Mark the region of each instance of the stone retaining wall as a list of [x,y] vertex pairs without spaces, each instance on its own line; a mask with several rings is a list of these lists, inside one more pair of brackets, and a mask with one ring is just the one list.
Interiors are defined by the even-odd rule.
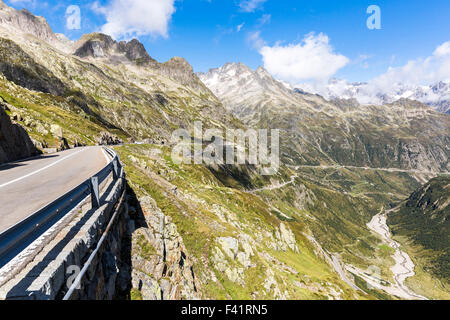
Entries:
[[79,290],[75,290],[72,299],[111,299],[121,296],[127,292],[131,283],[129,263],[123,253],[129,238],[128,224],[129,220],[125,198],[125,179],[118,179],[104,197],[103,205],[97,210],[91,209],[90,203],[85,203],[78,211],[70,222],[54,235],[52,240],[35,256],[33,260],[10,280],[0,288],[0,299],[16,299],[47,300],[62,299],[90,256],[97,246],[114,213],[118,212],[114,222],[105,239],[102,246],[89,267],[87,272],[81,283]]

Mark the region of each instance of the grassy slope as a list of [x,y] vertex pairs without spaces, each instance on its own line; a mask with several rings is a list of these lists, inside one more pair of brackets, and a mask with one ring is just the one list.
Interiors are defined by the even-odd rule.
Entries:
[[436,177],[424,186],[416,190],[400,208],[389,216],[388,222],[396,239],[403,245],[405,250],[409,253],[417,266],[417,276],[408,280],[408,284],[418,292],[437,298],[443,297],[450,298],[450,255],[450,217],[449,195],[450,177]]
[[[173,219],[184,242],[195,262],[195,274],[202,280],[204,298],[232,299],[274,298],[271,293],[263,292],[263,283],[266,277],[265,273],[271,264],[260,255],[252,256],[252,262],[255,266],[245,270],[245,286],[232,282],[223,274],[217,270],[211,258],[215,247],[215,238],[220,237],[235,236],[244,233],[256,237],[266,231],[272,234],[281,221],[278,217],[270,212],[268,204],[259,197],[236,189],[225,187],[207,168],[200,166],[174,165],[170,158],[170,150],[154,146],[125,146],[116,148],[126,166],[126,170],[131,186],[138,196],[150,195],[155,200],[162,211]],[[342,281],[329,265],[315,255],[313,246],[304,236],[308,226],[299,221],[286,222],[295,234],[300,253],[296,253],[291,250],[279,251],[269,248],[266,241],[271,242],[264,236],[263,242],[258,242],[255,248],[258,252],[268,253],[279,262],[296,270],[297,274],[275,270],[275,278],[282,292],[287,291],[291,299],[326,299],[331,290],[342,290],[342,297],[347,299],[375,297],[355,292]],[[218,206],[223,210],[232,223],[228,223],[219,219],[214,208]],[[218,281],[212,281],[209,275],[212,270]],[[161,149],[161,154],[157,157],[152,149]],[[176,194],[170,191],[174,185],[178,188]],[[231,264],[240,265],[235,261],[227,261]],[[300,288],[295,282],[302,284]]]
[[[71,145],[76,141],[89,145],[95,144],[95,139],[101,131],[108,131],[113,133],[124,139],[130,137],[125,133],[118,129],[113,129],[108,127],[93,116],[88,115],[76,106],[68,102],[63,98],[47,94],[30,91],[5,80],[0,78],[0,97],[14,108],[9,114],[17,114],[21,116],[22,120],[18,121],[28,132],[33,139],[39,142],[45,142],[50,147],[56,147],[57,140],[51,133],[51,125],[59,125],[63,130],[64,136]],[[48,133],[38,130],[38,125],[41,125]]]

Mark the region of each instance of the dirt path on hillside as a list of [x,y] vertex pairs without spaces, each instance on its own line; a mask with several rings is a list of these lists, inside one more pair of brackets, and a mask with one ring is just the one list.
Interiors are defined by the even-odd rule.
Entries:
[[[353,166],[331,165],[322,165],[316,166],[306,165],[302,165],[300,166],[295,167],[298,168],[309,168],[314,169],[312,168],[329,169],[357,169],[375,171],[395,172],[404,173],[425,174],[436,175],[440,173],[435,172],[409,169],[387,168],[383,168],[361,167]],[[441,173],[444,174],[450,174],[448,173]]]
[[251,190],[247,190],[248,193],[253,193],[251,194],[258,192],[269,190],[269,191],[273,190],[280,189],[288,185],[294,184],[296,178],[297,179],[299,176],[297,172],[296,174],[292,176],[290,180],[282,183],[280,184],[274,184],[258,189]]

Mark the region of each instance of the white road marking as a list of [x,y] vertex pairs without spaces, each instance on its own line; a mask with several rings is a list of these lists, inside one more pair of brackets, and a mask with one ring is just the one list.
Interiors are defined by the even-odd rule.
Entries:
[[107,163],[109,163],[111,160],[107,153],[106,152],[104,148],[101,148],[102,152],[105,157]]
[[0,184],[0,188],[2,188],[27,178],[45,170],[69,158],[77,154],[86,150],[88,150],[85,148],[83,149],[78,151],[67,156],[66,156],[61,159],[46,166],[40,169],[30,173],[26,175],[8,182],[1,185]]

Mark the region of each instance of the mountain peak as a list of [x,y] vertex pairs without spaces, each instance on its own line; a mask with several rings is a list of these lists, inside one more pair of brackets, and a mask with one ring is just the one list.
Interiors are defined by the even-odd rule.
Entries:
[[283,91],[289,88],[278,81],[263,67],[259,66],[254,72],[250,67],[240,62],[238,63],[226,63],[221,68],[211,69],[205,74],[199,74],[202,81],[215,91],[222,84],[226,83],[229,85],[233,86],[239,83],[251,83],[254,90],[256,85],[261,90],[268,90]]
[[179,57],[174,57],[166,62],[158,65],[157,69],[159,73],[180,83],[193,89],[204,93],[209,91],[200,80],[198,76],[194,72],[193,68],[186,59]]
[[18,10],[8,6],[2,1],[0,0],[0,27],[7,29],[10,32],[25,34],[30,34],[48,43],[53,44],[57,43],[58,39],[47,22],[45,18],[34,15],[26,9]]
[[124,41],[118,42],[108,35],[100,33],[90,33],[92,34],[83,35],[80,40],[77,41],[74,55],[84,58],[92,57],[93,58],[109,58],[115,60],[125,60],[123,57],[127,60],[141,64],[145,64],[154,61],[148,54],[143,44],[139,40],[135,39],[128,42]]
[[130,42],[122,41],[119,44],[119,51],[124,52],[126,56],[129,60],[135,61],[148,62],[153,60],[149,55],[144,46],[140,41],[136,39],[132,39]]
[[269,96],[279,100],[284,100],[289,97],[296,101],[302,98],[286,86],[272,77],[268,71],[261,66],[254,70],[242,63],[227,63],[219,68],[211,69],[205,74],[198,74],[203,83],[224,103],[224,105],[236,115],[240,115],[247,112],[248,115],[255,111],[250,111],[251,107],[259,108],[259,102]]

